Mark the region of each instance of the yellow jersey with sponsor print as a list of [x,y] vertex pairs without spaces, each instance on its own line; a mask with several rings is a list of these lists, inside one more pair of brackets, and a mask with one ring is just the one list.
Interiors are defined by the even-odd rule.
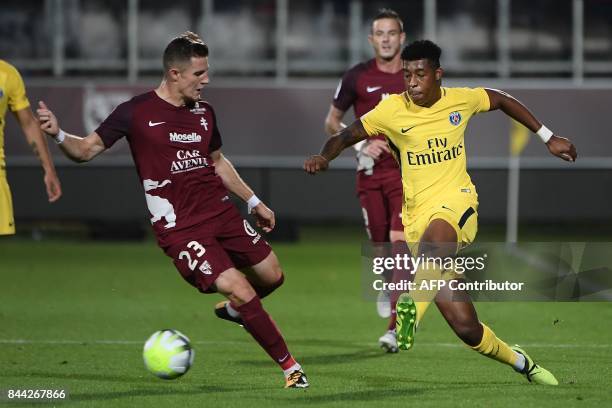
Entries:
[[391,149],[401,168],[404,197],[403,215],[405,225],[409,222],[407,218],[409,213],[411,218],[433,205],[443,203],[445,199],[465,195],[466,199],[477,200],[477,195],[466,168],[466,153],[464,135],[467,124],[473,115],[490,109],[490,101],[484,88],[450,88],[442,87],[441,98],[430,107],[422,107],[413,103],[406,92],[396,95],[392,95],[382,101],[372,110],[361,117],[361,121],[368,135],[373,136],[380,134],[385,135]]
[[3,173],[5,166],[4,139],[4,132],[7,108],[14,112],[31,106],[26,96],[25,87],[21,76],[15,67],[0,59],[0,174]]

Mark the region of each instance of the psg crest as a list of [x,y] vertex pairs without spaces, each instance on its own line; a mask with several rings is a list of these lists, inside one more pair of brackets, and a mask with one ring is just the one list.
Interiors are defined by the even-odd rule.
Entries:
[[456,126],[460,123],[462,118],[460,113],[458,111],[454,111],[449,114],[449,120],[451,124]]

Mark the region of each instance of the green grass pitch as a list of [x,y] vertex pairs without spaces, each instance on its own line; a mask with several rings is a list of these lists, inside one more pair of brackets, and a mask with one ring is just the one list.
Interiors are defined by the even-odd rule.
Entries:
[[[62,403],[40,403],[35,406],[129,407],[152,406],[219,407],[339,406],[362,407],[408,406],[425,407],[568,407],[607,406],[612,399],[612,307],[604,303],[477,303],[480,317],[506,342],[521,344],[539,362],[554,373],[561,383],[558,387],[533,386],[509,368],[479,355],[459,343],[433,306],[418,332],[414,350],[393,355],[384,354],[377,348],[377,338],[384,333],[386,322],[376,316],[374,304],[363,299],[361,291],[360,256],[361,230],[351,234],[309,234],[298,244],[274,244],[286,274],[286,284],[263,303],[280,327],[293,354],[301,361],[310,379],[310,390],[284,390],[281,371],[241,328],[215,318],[212,311],[219,295],[202,295],[185,283],[154,243],[105,243],[54,241],[37,243],[16,239],[0,240],[0,389],[19,388],[68,389],[71,399]],[[160,328],[176,328],[190,337],[196,351],[195,364],[187,375],[175,381],[159,380],[144,370],[141,353],[145,338]],[[0,398],[0,406],[27,406],[26,402],[10,403]]]

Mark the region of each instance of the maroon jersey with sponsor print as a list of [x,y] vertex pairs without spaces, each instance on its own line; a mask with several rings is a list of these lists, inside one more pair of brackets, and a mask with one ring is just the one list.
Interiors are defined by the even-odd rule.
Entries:
[[219,149],[222,143],[213,108],[208,103],[200,101],[191,107],[177,107],[161,99],[153,90],[120,104],[96,130],[107,149],[122,137],[126,137],[143,187],[148,208],[151,215],[151,222],[160,246],[166,247],[182,240],[181,232],[195,225],[211,220],[233,207],[220,177],[216,174],[210,153]]
[[[345,112],[353,105],[355,117],[358,118],[371,110],[383,99],[390,94],[394,94],[404,92],[405,88],[402,71],[392,74],[380,71],[377,67],[375,59],[372,59],[366,62],[358,64],[346,72],[337,88],[333,101],[333,106]],[[383,153],[375,163],[374,170],[390,168],[399,168],[396,162],[390,153]],[[375,137],[384,140],[384,136],[380,135]]]

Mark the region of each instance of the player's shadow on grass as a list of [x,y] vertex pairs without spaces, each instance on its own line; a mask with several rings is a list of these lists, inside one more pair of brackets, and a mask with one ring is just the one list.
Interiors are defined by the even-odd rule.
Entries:
[[[311,365],[315,364],[320,365],[348,364],[371,359],[387,357],[387,354],[375,347],[362,348],[363,347],[350,352],[340,353],[325,353],[313,354],[306,352],[299,353],[299,361],[306,365]],[[238,363],[251,366],[262,367],[268,367],[270,363],[268,360],[243,360]]]
[[[38,371],[40,372],[31,372],[23,373],[22,375],[27,377],[70,380],[95,381],[122,382],[139,383],[151,383],[151,378],[146,376],[109,375],[97,374],[86,374],[64,373],[56,373],[58,372],[51,373]],[[20,376],[20,373],[10,372],[5,373],[0,373],[0,377],[11,377]]]
[[[359,401],[366,402],[382,402],[387,403],[392,400],[400,400],[405,402],[408,397],[412,399],[416,396],[425,392],[426,390],[415,388],[407,383],[405,386],[385,387],[377,389],[372,389],[325,394],[304,393],[303,399],[308,401],[309,404],[319,404],[328,405],[334,402],[347,402],[351,401],[355,402]],[[286,398],[274,398],[275,401],[282,401],[288,404],[296,402],[296,397],[288,397]]]
[[99,401],[138,397],[164,396],[175,395],[185,396],[194,395],[200,395],[204,396],[213,393],[224,393],[237,391],[237,389],[215,386],[197,385],[192,388],[186,389],[180,389],[170,386],[165,389],[160,387],[152,388],[143,388],[134,390],[110,392],[90,393],[76,393],[69,396],[72,401]]

